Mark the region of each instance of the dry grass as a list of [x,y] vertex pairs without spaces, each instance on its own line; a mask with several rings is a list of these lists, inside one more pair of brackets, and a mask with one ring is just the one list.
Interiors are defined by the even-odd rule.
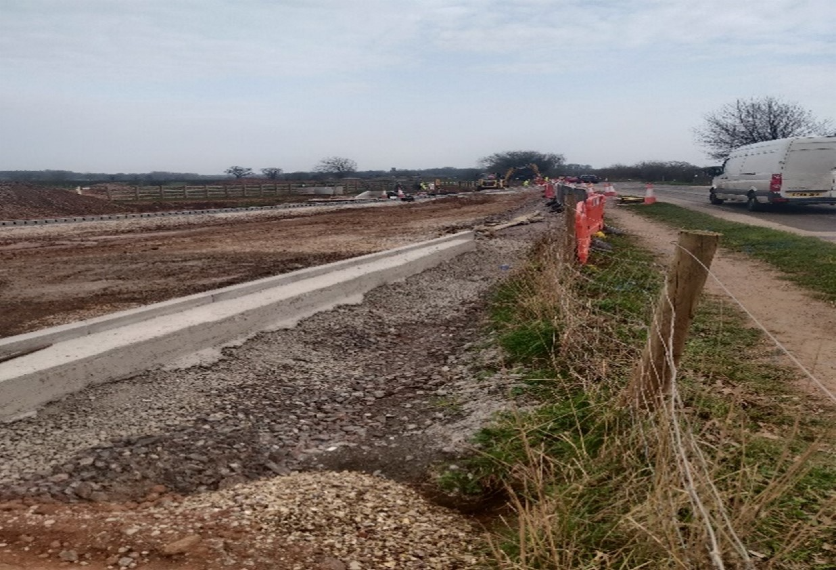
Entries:
[[514,513],[492,544],[497,567],[504,569],[583,568],[836,568],[836,544],[832,522],[836,515],[836,462],[828,443],[834,434],[831,411],[788,387],[794,373],[768,361],[762,337],[747,326],[737,310],[714,298],[704,301],[676,379],[673,396],[653,414],[637,413],[623,405],[623,389],[644,343],[651,306],[662,278],[649,255],[619,237],[613,254],[596,256],[597,266],[579,270],[562,262],[559,243],[553,239],[540,243],[527,266],[497,296],[494,321],[510,360],[528,365],[532,371],[531,389],[544,403],[534,411],[507,415],[476,438],[480,452],[458,480],[480,483],[482,490],[505,488]]

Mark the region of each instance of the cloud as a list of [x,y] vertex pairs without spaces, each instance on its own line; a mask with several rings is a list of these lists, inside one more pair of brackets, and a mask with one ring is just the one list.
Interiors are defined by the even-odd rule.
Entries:
[[[191,168],[210,172],[228,144],[243,156],[253,132],[253,153],[291,156],[300,163],[285,168],[307,168],[322,155],[354,153],[401,165],[412,150],[432,162],[439,156],[483,156],[511,143],[565,153],[571,161],[610,163],[638,153],[665,157],[693,146],[690,130],[703,114],[735,98],[769,94],[797,100],[820,116],[836,116],[832,94],[836,88],[836,34],[832,33],[836,2],[829,0],[320,0],[0,0],[0,123],[21,133],[0,155],[11,168],[21,162],[71,167],[66,150],[48,143],[59,128],[95,142],[87,149],[75,149],[72,161],[82,154],[102,160],[128,160],[114,140],[126,141],[140,161],[143,147],[148,157],[190,160]],[[589,132],[582,141],[559,132]],[[293,133],[279,147],[275,133]],[[643,146],[631,139],[641,124]],[[433,134],[450,130],[445,145]],[[178,137],[190,137],[191,145],[177,145]],[[606,132],[606,144],[594,139]]]
[[376,9],[375,4],[388,5],[382,2],[365,2],[372,9],[367,16],[345,8],[345,4],[327,1],[277,3],[171,0],[143,0],[132,2],[105,2],[98,0],[77,0],[67,3],[44,0],[32,0],[7,6],[0,27],[0,66],[22,73],[42,71],[64,75],[139,78],[159,78],[229,76],[268,76],[282,73],[305,76],[342,72],[355,72],[394,65],[400,60],[395,47],[400,40],[388,31],[404,26],[391,9]]
[[228,1],[218,0],[136,0],[128,3],[99,0],[31,0],[7,2],[0,26],[0,64],[8,71],[123,77],[128,79],[289,74],[295,76],[368,72],[420,65],[438,54],[497,57],[541,71],[538,63],[546,58],[558,61],[614,50],[668,50],[694,58],[750,54],[802,55],[835,49],[831,25],[836,16],[836,4],[829,0],[700,0],[615,0],[611,1],[565,0],[426,0],[418,2],[384,0]]
[[774,57],[790,55],[810,55],[825,52],[833,53],[836,43],[831,24],[836,17],[836,4],[827,0],[738,0],[732,3],[725,0],[626,0],[606,2],[517,0],[509,2],[465,2],[469,9],[461,19],[438,22],[437,44],[446,51],[507,55],[511,61],[529,64],[548,57],[558,61],[617,50],[631,52],[644,50],[655,51],[689,59],[744,56],[768,53]]

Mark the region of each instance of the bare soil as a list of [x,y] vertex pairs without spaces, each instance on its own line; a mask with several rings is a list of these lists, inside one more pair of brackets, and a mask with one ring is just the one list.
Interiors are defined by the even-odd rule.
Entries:
[[[315,315],[292,329],[263,333],[239,347],[225,349],[222,361],[183,370],[154,370],[120,382],[91,387],[45,407],[35,417],[0,426],[0,570],[55,570],[68,567],[209,570],[232,568],[321,570],[360,570],[384,568],[456,569],[481,567],[482,529],[472,518],[422,498],[430,469],[453,469],[468,437],[493,411],[512,405],[510,397],[522,376],[506,368],[484,329],[484,295],[522,260],[537,234],[563,218],[547,214],[548,222],[507,229],[477,241],[477,250],[404,281],[370,291],[363,303]],[[507,202],[497,219],[538,206],[527,199]],[[450,228],[450,208],[434,212],[443,220],[419,221],[431,228]],[[376,209],[392,218],[402,207]]]
[[[477,195],[410,204],[386,203],[376,207],[259,212],[0,229],[0,337],[9,336],[272,275],[370,253],[472,227],[486,219],[536,198],[531,194],[508,194],[491,196]],[[110,205],[95,198],[86,198],[106,208]],[[66,193],[74,199],[85,198]]]
[[37,219],[53,217],[95,215],[102,215],[137,211],[130,206],[115,204],[95,197],[78,195],[71,191],[65,189],[22,183],[0,183],[0,220]]
[[[764,328],[776,337],[786,349],[832,393],[836,393],[836,308],[833,304],[813,298],[811,294],[781,278],[781,274],[763,263],[750,259],[745,255],[719,250],[710,268],[715,278],[709,278],[706,287],[711,294],[729,296],[743,305]],[[638,236],[643,244],[668,259],[672,256],[677,236],[677,231],[661,224],[655,223],[630,212],[628,207],[610,207],[607,215],[614,225]],[[804,383],[808,390],[822,396],[822,391],[809,380]]]

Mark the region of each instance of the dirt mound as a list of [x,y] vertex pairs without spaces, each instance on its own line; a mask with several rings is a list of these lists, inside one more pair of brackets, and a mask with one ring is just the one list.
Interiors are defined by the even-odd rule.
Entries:
[[132,210],[129,206],[113,204],[94,197],[78,195],[69,190],[59,188],[17,183],[0,183],[0,220],[37,219],[56,217],[113,214]]

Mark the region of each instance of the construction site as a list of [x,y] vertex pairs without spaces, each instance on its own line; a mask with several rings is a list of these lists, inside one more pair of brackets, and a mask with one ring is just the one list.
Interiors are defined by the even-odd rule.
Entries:
[[728,211],[709,216],[686,200],[699,188],[646,184],[551,181],[538,177],[528,184],[405,199],[394,192],[261,204],[156,204],[33,186],[0,186],[0,360],[0,570],[116,569],[211,570],[234,568],[313,570],[640,567],[833,568],[833,421],[836,399],[836,324],[829,266],[810,257],[801,274],[794,259],[807,255],[811,245],[832,253],[832,245],[792,226]]
[[[505,401],[504,390],[518,380],[501,372],[491,391],[474,390],[466,381],[471,371],[500,357],[489,349],[475,349],[483,332],[480,311],[485,293],[518,263],[543,225],[540,193],[472,193],[410,203],[399,201],[104,221],[0,228],[0,304],[5,423],[0,434],[0,568],[60,568],[80,564],[90,568],[463,568],[477,565],[471,539],[477,526],[467,515],[445,509],[429,473],[438,462],[459,456],[470,434]],[[165,337],[144,354],[136,337],[84,359],[74,352],[69,361],[34,372],[78,343],[94,350],[127,333],[119,320],[143,320],[146,309],[312,271],[324,265],[329,280],[340,271],[382,276],[358,287],[342,280],[314,295],[309,309],[255,305],[254,314],[275,310],[270,326],[258,328],[250,316],[225,339],[198,344],[193,326],[187,336]],[[118,215],[120,206],[94,197],[27,189],[26,200],[4,200],[4,218]],[[261,510],[271,496],[287,496],[279,514]],[[169,308],[158,320],[189,320],[187,313]],[[101,375],[102,366],[114,371],[127,361],[132,365],[117,376]],[[170,354],[176,344],[180,358],[157,362],[154,355]],[[233,326],[214,321],[200,327],[216,330]],[[374,257],[403,251],[407,258]],[[459,405],[462,390],[469,393],[467,406]],[[229,322],[243,320],[237,307]],[[103,332],[86,330],[98,321]]]

